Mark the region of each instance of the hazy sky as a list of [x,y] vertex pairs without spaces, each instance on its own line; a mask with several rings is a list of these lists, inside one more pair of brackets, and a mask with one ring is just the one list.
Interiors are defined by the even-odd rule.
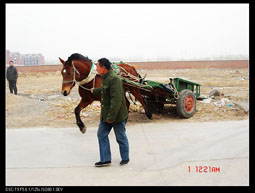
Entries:
[[240,54],[249,55],[249,4],[6,4],[6,48],[13,52],[20,52],[21,54],[32,53],[42,53],[47,61],[58,63],[58,57],[66,59],[73,53],[77,52],[87,56],[93,60],[97,60],[102,57],[113,58],[120,58],[126,61],[138,59],[159,58],[181,58],[185,59],[209,57],[223,55],[236,55]]

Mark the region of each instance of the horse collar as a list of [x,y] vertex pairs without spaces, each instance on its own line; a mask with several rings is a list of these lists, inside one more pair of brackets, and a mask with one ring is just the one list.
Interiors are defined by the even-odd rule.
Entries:
[[78,84],[82,85],[87,83],[94,79],[96,75],[96,68],[94,67],[96,67],[94,63],[92,61],[92,65],[89,73],[87,77],[87,78],[84,79],[78,82],[80,83]]

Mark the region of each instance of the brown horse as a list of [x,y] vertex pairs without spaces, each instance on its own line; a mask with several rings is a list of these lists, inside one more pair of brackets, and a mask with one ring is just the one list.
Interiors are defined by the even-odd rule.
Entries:
[[[101,101],[101,97],[93,95],[90,91],[91,88],[99,88],[102,83],[102,78],[100,75],[91,73],[94,64],[89,58],[77,53],[73,53],[66,62],[60,58],[59,59],[63,66],[61,73],[63,77],[62,88],[62,94],[65,96],[69,95],[72,88],[78,83],[79,89],[79,94],[81,97],[80,103],[78,105],[75,109],[76,122],[81,132],[84,133],[86,132],[86,127],[82,121],[80,117],[80,111],[86,107],[94,101]],[[145,102],[141,94],[140,89],[128,86],[129,85],[123,85],[125,91],[129,90],[130,93],[137,98],[144,108],[147,118],[151,119],[152,115],[147,107]],[[139,75],[136,70],[132,66],[125,64],[121,64],[117,66],[119,66],[121,71],[125,74],[139,78]],[[126,97],[127,108],[129,109],[130,104]]]

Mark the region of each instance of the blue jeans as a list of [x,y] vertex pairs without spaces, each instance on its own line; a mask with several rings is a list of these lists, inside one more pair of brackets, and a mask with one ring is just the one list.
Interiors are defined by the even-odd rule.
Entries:
[[129,146],[128,139],[126,135],[126,130],[125,126],[126,124],[126,120],[124,120],[124,121],[116,123],[108,124],[110,123],[100,121],[99,127],[97,133],[98,140],[99,144],[100,156],[100,161],[103,162],[107,161],[111,161],[111,157],[110,144],[108,136],[112,128],[114,129],[115,137],[116,135],[116,140],[119,145],[119,149],[121,158],[123,160],[129,160]]

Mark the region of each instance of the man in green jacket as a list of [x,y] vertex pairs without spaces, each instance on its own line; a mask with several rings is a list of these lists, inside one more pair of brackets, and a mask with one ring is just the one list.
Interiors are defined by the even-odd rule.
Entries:
[[92,88],[91,91],[94,95],[101,95],[101,107],[100,122],[97,134],[99,144],[100,156],[100,161],[94,164],[97,167],[108,165],[111,163],[111,156],[110,145],[108,136],[112,128],[113,128],[119,147],[121,159],[120,165],[127,164],[129,161],[129,146],[128,139],[126,135],[126,130],[125,126],[127,121],[128,115],[122,82],[119,76],[114,73],[111,68],[111,64],[109,60],[105,58],[100,58],[97,63],[97,70],[98,74],[102,76],[102,84],[100,88]]

